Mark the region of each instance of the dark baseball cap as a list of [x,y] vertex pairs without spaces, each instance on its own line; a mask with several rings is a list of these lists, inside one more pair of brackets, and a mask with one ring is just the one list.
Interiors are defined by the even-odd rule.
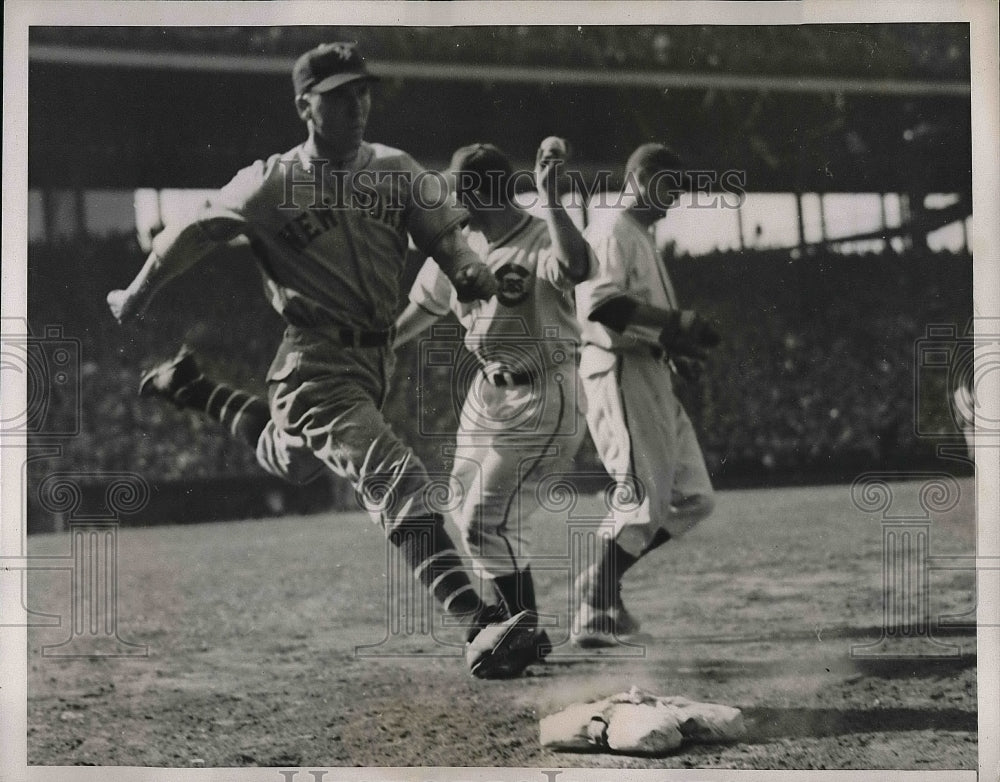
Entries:
[[308,92],[323,92],[335,89],[350,82],[361,80],[378,80],[368,72],[364,59],[356,45],[350,42],[335,42],[322,44],[303,54],[298,58],[294,66],[292,76],[296,96],[302,95]]

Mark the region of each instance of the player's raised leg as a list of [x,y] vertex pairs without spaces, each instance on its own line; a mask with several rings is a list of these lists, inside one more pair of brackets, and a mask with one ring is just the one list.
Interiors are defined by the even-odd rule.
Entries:
[[226,427],[233,436],[238,437],[254,447],[270,417],[267,402],[260,397],[248,392],[211,379],[204,374],[192,349],[184,345],[174,358],[153,367],[142,375],[139,388],[141,395],[162,398],[183,409],[190,409],[204,414]]
[[354,365],[333,379],[332,363],[308,358],[283,346],[271,368],[269,387],[270,406],[259,397],[211,379],[202,372],[192,351],[186,347],[172,360],[160,364],[143,375],[140,392],[165,399],[179,407],[194,410],[226,425],[230,432],[256,449],[259,463],[270,472],[299,484],[316,477],[327,468],[352,481],[367,508],[385,529],[388,541],[397,548],[411,571],[445,611],[459,619],[466,629],[466,658],[470,671],[479,678],[505,678],[518,675],[534,658],[533,645],[537,617],[534,611],[520,610],[510,615],[503,607],[484,604],[470,582],[460,556],[443,523],[443,517],[428,510],[421,499],[428,480],[421,461],[393,433],[371,398],[379,395],[353,381],[364,375],[377,375],[370,355],[351,361],[340,354],[337,366]]
[[269,374],[271,422],[266,426],[257,447],[258,460],[274,473],[297,461],[297,454],[308,454],[353,484],[364,507],[381,527],[414,574],[446,612],[459,619],[467,628],[467,662],[472,673],[483,679],[518,675],[531,660],[536,615],[525,610],[509,616],[483,602],[471,583],[459,553],[444,525],[442,516],[428,509],[425,496],[429,481],[426,471],[416,454],[397,437],[374,402],[383,397],[386,354],[380,350],[338,348],[301,336],[281,348]]

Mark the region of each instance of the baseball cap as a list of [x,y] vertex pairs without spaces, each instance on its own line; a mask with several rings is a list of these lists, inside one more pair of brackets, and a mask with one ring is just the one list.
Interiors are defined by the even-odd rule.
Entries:
[[350,82],[361,80],[378,80],[368,72],[364,59],[356,45],[350,42],[335,42],[322,44],[302,54],[297,60],[293,68],[292,77],[296,96],[302,95],[308,92],[323,92],[335,89]]
[[685,164],[678,154],[664,144],[652,142],[641,145],[629,156],[626,166],[626,171],[638,176],[643,175],[648,176],[663,171],[671,172],[676,174],[680,185],[691,187],[692,179],[685,169]]

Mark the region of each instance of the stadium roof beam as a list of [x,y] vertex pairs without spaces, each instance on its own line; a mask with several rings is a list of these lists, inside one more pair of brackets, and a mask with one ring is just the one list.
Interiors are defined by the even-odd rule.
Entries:
[[[383,78],[446,81],[479,81],[536,84],[606,86],[658,89],[712,89],[736,91],[812,93],[853,93],[875,95],[968,97],[972,93],[969,82],[823,76],[786,76],[759,74],[690,73],[677,71],[597,70],[541,66],[505,66],[464,63],[438,63],[382,61],[371,64],[370,71]],[[139,51],[56,45],[31,45],[28,59],[38,62],[69,65],[252,74],[289,74],[294,60],[286,57]]]

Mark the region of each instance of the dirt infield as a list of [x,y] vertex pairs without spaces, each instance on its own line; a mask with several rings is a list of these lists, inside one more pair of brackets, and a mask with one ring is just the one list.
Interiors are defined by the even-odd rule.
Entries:
[[[62,626],[30,628],[28,656],[28,760],[31,765],[230,766],[480,766],[757,769],[814,768],[976,769],[977,711],[974,574],[958,558],[975,554],[974,483],[962,479],[960,501],[950,510],[929,515],[929,555],[893,572],[926,576],[930,592],[906,603],[907,582],[896,580],[887,602],[883,594],[884,552],[898,543],[899,523],[855,507],[849,486],[722,492],[713,518],[639,564],[626,580],[624,598],[645,627],[637,646],[588,656],[559,645],[548,663],[511,682],[479,682],[467,676],[453,628],[392,634],[387,612],[385,548],[380,532],[359,514],[123,530],[118,533],[119,589],[116,622],[120,639],[146,648],[119,647],[143,655],[114,657],[54,657],[41,654],[85,651],[87,629],[70,645],[70,572],[30,571],[28,601],[38,623],[60,616]],[[609,695],[633,686],[741,707],[749,725],[747,740],[726,746],[689,746],[661,758],[552,753],[539,747],[538,719],[572,701]],[[539,596],[554,641],[565,638],[568,621],[566,518],[536,518]],[[910,637],[874,646],[901,608],[927,610],[926,632],[913,615],[905,626]],[[30,555],[53,557],[69,553],[66,533],[29,538]],[[917,508],[921,482],[891,483],[893,502]],[[576,519],[600,513],[599,499],[589,498],[570,511]]]

